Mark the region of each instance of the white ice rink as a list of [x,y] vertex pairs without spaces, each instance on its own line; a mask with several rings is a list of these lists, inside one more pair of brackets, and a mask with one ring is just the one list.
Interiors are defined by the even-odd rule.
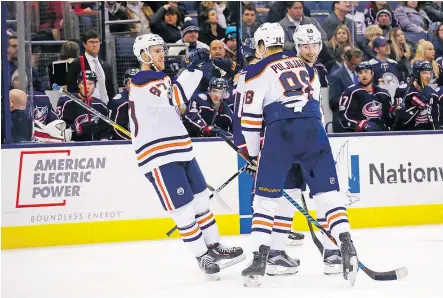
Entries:
[[238,297],[324,298],[367,297],[380,298],[384,297],[443,298],[443,225],[417,227],[362,230],[353,231],[354,241],[361,261],[371,269],[381,271],[394,269],[405,266],[409,269],[409,277],[400,281],[375,282],[360,270],[354,287],[350,287],[340,276],[326,276],[322,274],[322,266],[319,253],[307,233],[303,247],[288,248],[289,254],[301,259],[301,269],[297,275],[289,277],[266,277],[261,288],[244,288],[240,272],[251,258],[249,247],[249,236],[225,237],[223,242],[229,245],[241,245],[246,251],[248,258],[244,262],[222,271],[220,282],[206,280],[186,246],[179,239],[169,240],[33,249],[2,251],[2,271],[1,298],[80,298],[117,297],[121,298],[196,297],[212,298],[217,297],[233,298]]

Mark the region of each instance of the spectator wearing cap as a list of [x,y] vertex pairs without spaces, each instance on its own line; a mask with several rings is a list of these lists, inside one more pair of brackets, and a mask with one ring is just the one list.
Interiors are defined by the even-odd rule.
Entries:
[[222,40],[225,51],[225,56],[223,57],[236,61],[237,57],[237,39],[236,41],[237,36],[236,27],[234,26],[230,26],[226,28],[225,34],[225,38]]
[[365,40],[359,41],[357,45],[362,51],[364,55],[364,61],[368,61],[376,56],[376,52],[373,49],[373,42],[378,36],[382,36],[383,34],[383,30],[377,25],[371,25],[367,27],[367,28],[364,35],[365,36]]
[[378,36],[373,42],[373,49],[376,53],[376,57],[370,60],[369,62],[372,66],[374,74],[373,80],[376,85],[396,85],[397,87],[401,84],[399,83],[406,82],[398,68],[398,64],[395,60],[388,58],[391,54],[390,45],[390,41],[383,36]]
[[176,7],[170,5],[170,4],[166,4],[158,10],[152,17],[150,24],[151,32],[157,34],[163,38],[166,43],[174,43],[182,37],[180,24],[181,22],[181,15]]
[[395,9],[394,13],[399,22],[401,28],[406,32],[415,32],[413,33],[427,32],[429,25],[433,22],[429,18],[425,11],[419,8],[418,7],[418,1],[402,1],[400,5]]
[[329,40],[333,37],[335,30],[339,24],[343,24],[347,26],[353,35],[353,40],[356,40],[356,36],[355,23],[350,18],[346,18],[346,15],[352,11],[351,1],[332,1],[332,13],[329,14],[323,22],[322,26],[327,35],[327,40]]
[[[189,46],[188,51],[190,52],[198,48],[204,48],[209,50],[209,46],[202,42],[198,41],[200,28],[192,21],[191,17],[187,17],[182,27],[182,38],[174,44],[182,45],[188,42]],[[185,55],[186,50],[181,47],[170,47],[167,55]]]
[[279,23],[283,28],[285,32],[285,37],[284,50],[294,50],[294,45],[293,36],[295,31],[298,26],[308,24],[312,24],[320,31],[323,42],[327,44],[327,36],[321,25],[317,21],[316,19],[309,17],[303,15],[303,1],[296,1],[294,2],[288,2],[287,9],[287,14]]
[[424,11],[425,11],[429,18],[434,22],[443,22],[443,2],[441,1],[420,1],[420,8]]
[[378,11],[376,17],[376,21],[379,26],[383,31],[383,35],[384,37],[389,39],[389,32],[392,28],[392,16],[388,9],[382,9]]
[[247,38],[253,38],[255,32],[260,25],[260,24],[257,20],[257,12],[255,7],[251,5],[245,5],[243,12],[242,19],[243,23],[242,30],[242,37],[243,41]]
[[399,27],[399,23],[394,14],[394,12],[391,6],[389,5],[387,1],[371,1],[367,8],[365,8],[364,12],[365,18],[365,22],[366,26],[374,25],[377,24],[377,14],[380,10],[385,9],[389,11],[391,15],[391,27],[394,28]]
[[204,43],[208,45],[214,40],[222,40],[225,36],[225,31],[218,23],[219,20],[217,12],[215,9],[209,9],[206,11],[201,12],[201,17],[203,21],[200,27],[199,40]]

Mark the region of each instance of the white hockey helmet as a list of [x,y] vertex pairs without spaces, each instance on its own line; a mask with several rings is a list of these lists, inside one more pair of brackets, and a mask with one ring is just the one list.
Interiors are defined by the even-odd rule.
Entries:
[[[255,49],[259,49],[259,42],[262,41],[266,49],[273,46],[284,46],[285,36],[284,31],[282,27],[279,23],[264,23],[258,28],[254,34]],[[264,55],[264,53],[260,53],[258,54]]]
[[302,44],[312,44],[319,43],[320,47],[319,52],[322,50],[322,46],[323,44],[320,31],[312,24],[304,24],[306,25],[302,25],[298,26],[294,33],[293,37],[295,49],[296,49],[297,53],[299,53],[299,46]]
[[[151,55],[149,51],[150,46],[162,45],[165,49],[165,54],[167,51],[166,45],[163,39],[159,35],[150,33],[148,34],[144,34],[137,37],[134,42],[133,47],[133,52],[139,61],[145,64],[153,64],[153,60]],[[145,61],[142,57],[141,54],[146,50],[146,54],[150,57],[150,62]]]

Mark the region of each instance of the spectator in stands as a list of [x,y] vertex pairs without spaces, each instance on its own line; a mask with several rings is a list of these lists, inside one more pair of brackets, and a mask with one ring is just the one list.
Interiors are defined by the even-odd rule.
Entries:
[[374,25],[377,24],[377,14],[380,10],[385,9],[386,9],[390,12],[391,16],[391,26],[394,28],[398,27],[399,25],[398,21],[391,6],[389,5],[387,1],[371,1],[367,8],[364,11],[365,18],[365,22],[366,26]]
[[[434,47],[436,52],[436,58],[443,57],[443,23],[441,23],[438,27],[435,33],[436,36],[433,42]],[[443,119],[443,114],[442,117]]]
[[404,34],[400,28],[395,28],[390,31],[389,38],[391,42],[391,53],[390,58],[394,60],[398,63],[398,67],[404,78],[409,78],[412,74],[412,67],[410,62],[415,53],[415,49],[413,45],[408,41],[406,39]]
[[[83,35],[82,40],[85,51],[85,70],[93,70],[97,76],[97,85],[94,91],[93,96],[106,104],[115,96],[115,90],[112,77],[112,69],[109,63],[99,58],[98,55],[101,43],[100,38],[96,31],[90,30]],[[77,82],[78,76],[81,71],[80,58],[76,58],[71,64],[71,66],[68,71],[68,77],[67,82],[68,92],[72,92],[74,93],[78,92],[78,84]]]
[[376,53],[376,57],[370,60],[369,62],[372,66],[374,84],[379,85],[396,85],[395,89],[403,82],[407,82],[403,76],[398,68],[398,63],[394,60],[388,58],[391,53],[390,49],[389,40],[382,36],[378,36],[373,42],[373,49]]
[[420,8],[424,11],[425,11],[429,18],[432,22],[443,22],[443,2],[441,1],[422,1],[418,4],[420,4]]
[[32,115],[27,108],[27,96],[25,92],[21,90],[17,89],[11,89],[9,92],[10,109],[12,126],[11,129],[12,142],[14,143],[27,142],[31,141],[33,132],[32,125],[33,127]]
[[378,11],[376,17],[376,21],[378,25],[383,31],[383,36],[388,39],[389,39],[389,32],[392,28],[392,16],[388,9],[382,9]]
[[230,60],[236,61],[237,59],[237,34],[236,27],[234,26],[230,26],[226,28],[225,38],[222,41],[224,45],[225,53],[225,58],[232,59]]
[[[215,10],[218,17],[218,22],[219,26],[223,29],[225,29],[232,20],[231,19],[231,13],[228,7],[227,6],[227,1],[202,1],[200,4],[199,8],[200,14],[199,22],[201,23],[206,21],[203,12],[209,13],[209,10],[213,9]],[[233,20],[234,23],[237,20]]]
[[433,71],[430,83],[434,88],[437,86],[443,86],[443,75],[440,75],[440,71],[439,66],[435,58],[435,52],[434,47],[432,43],[423,39],[418,42],[415,56],[410,63],[413,64],[417,61],[422,60],[430,62],[432,65]]
[[[63,21],[63,5],[62,1],[37,1],[38,5],[40,27],[37,29],[38,31],[47,29],[52,30],[59,31],[62,25]],[[58,32],[52,33],[56,36],[60,34]]]
[[330,40],[328,44],[330,48],[332,54],[335,55],[335,52],[338,47],[341,46],[351,45],[352,43],[351,38],[351,34],[347,26],[343,25],[339,25],[336,29],[334,35]]
[[257,20],[257,13],[255,7],[251,5],[246,5],[243,12],[242,19],[243,22],[242,27],[242,37],[243,41],[247,38],[253,38],[255,32],[260,25],[260,24]]
[[352,40],[356,40],[356,35],[355,22],[345,16],[352,11],[351,1],[332,1],[332,13],[328,15],[329,16],[323,21],[322,26],[327,35],[327,40],[329,40],[334,36],[335,29],[338,25],[343,24],[347,26],[352,34]]
[[[209,50],[209,46],[202,42],[198,41],[199,35],[199,27],[194,23],[190,17],[186,17],[184,23],[182,27],[182,38],[175,43],[184,45],[185,43],[189,43],[188,51],[190,52],[198,48],[205,48]],[[169,47],[168,55],[185,55],[186,50],[181,47]]]
[[8,58],[9,78],[11,78],[13,73],[14,73],[18,66],[18,41],[17,36],[12,36],[8,37],[8,48],[7,50]]
[[151,32],[149,24],[149,20],[153,17],[154,13],[150,6],[140,1],[127,1],[127,9],[126,13],[127,13],[129,19],[134,20],[140,20],[140,23],[130,24],[130,31],[137,32],[142,34],[146,34]]
[[365,20],[365,16],[363,12],[359,11],[357,11],[359,3],[358,1],[351,1],[352,9],[352,11],[345,16],[355,22],[356,28],[356,34],[359,35],[363,35],[365,31],[366,27]]
[[[188,14],[186,7],[183,2],[184,1],[167,1],[171,6],[177,8],[178,12],[179,11],[181,18],[182,21]],[[148,3],[150,3],[149,1]]]
[[334,56],[336,60],[335,64],[331,69],[329,72],[329,76],[342,67],[344,63],[345,59],[344,55],[346,51],[350,50],[352,47],[349,45],[341,45],[337,47],[335,51]]
[[[126,12],[126,6],[122,4],[124,3],[119,2],[109,1],[104,1],[105,5],[107,9],[109,21],[126,20],[128,20],[128,16]],[[116,32],[126,32],[130,31],[130,25],[128,24],[113,24],[109,26],[110,30],[111,33]]]
[[[66,72],[63,74],[58,73],[60,72],[55,73],[54,64],[48,65],[48,71],[50,83],[51,87],[53,83],[63,81],[67,81],[67,77],[69,68],[70,68],[71,64],[75,59],[79,57],[80,52],[80,48],[77,42],[71,41],[67,41],[62,45],[60,53],[60,59],[55,63],[58,64],[64,62],[66,66]],[[61,79],[62,76],[65,79]],[[64,88],[67,86],[61,86]]]
[[225,31],[218,23],[219,19],[217,13],[215,9],[209,9],[200,13],[203,21],[200,26],[199,40],[209,45],[214,40],[219,40],[223,39],[225,35]]
[[363,54],[361,50],[357,48],[352,48],[344,53],[345,61],[341,68],[330,75],[329,86],[329,103],[331,110],[333,113],[333,131],[337,133],[338,132],[344,132],[339,120],[339,100],[341,95],[345,89],[349,86],[358,82],[357,74],[355,70],[357,65],[362,62]]
[[224,43],[219,40],[213,40],[210,44],[210,52],[211,58],[224,58],[226,54],[224,46]]
[[181,38],[182,34],[180,30],[181,16],[177,8],[174,7],[169,4],[166,4],[158,10],[153,16],[150,22],[151,32],[160,35],[166,43],[174,43]]
[[405,32],[415,32],[413,33],[427,32],[429,25],[433,22],[429,18],[425,11],[418,7],[418,1],[402,1],[398,7],[394,11],[395,15],[398,20],[401,27]]
[[372,25],[368,26],[365,32],[365,40],[358,42],[357,45],[362,51],[364,55],[364,61],[368,61],[376,56],[376,53],[373,49],[373,42],[377,37],[382,36],[383,36],[383,32],[381,28],[377,25]]
[[[254,1],[258,22],[258,23],[262,23],[267,22],[267,19],[270,8],[274,1]],[[246,5],[249,6],[251,6],[251,4]],[[243,12],[245,9],[244,7]]]
[[[287,6],[290,5],[288,1],[274,1],[274,3],[272,4],[268,13],[268,22],[278,22],[282,20],[285,16],[287,12]],[[310,11],[307,7],[303,5],[303,15],[307,17],[311,17]]]
[[287,9],[287,14],[279,23],[283,28],[285,32],[285,37],[284,50],[294,50],[294,44],[293,37],[295,30],[299,25],[312,24],[321,32],[322,39],[325,44],[327,41],[327,36],[325,32],[322,27],[315,18],[307,17],[303,15],[303,1],[296,1],[294,2],[288,2],[286,9]]

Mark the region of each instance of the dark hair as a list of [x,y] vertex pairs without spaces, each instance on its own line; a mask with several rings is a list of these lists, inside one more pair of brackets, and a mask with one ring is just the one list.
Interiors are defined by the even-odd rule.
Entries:
[[443,23],[441,23],[436,29],[435,33],[437,40],[442,41],[443,41],[443,39],[440,39],[439,37],[439,33],[440,29],[443,25]]
[[9,41],[14,39],[18,39],[18,37],[14,35],[10,36],[8,36],[8,44],[9,42]]
[[303,8],[304,8],[304,4],[303,1],[288,1],[287,4],[287,9],[293,8],[292,7],[296,2],[300,2],[301,3]]
[[92,30],[88,30],[82,37],[82,42],[86,44],[89,39],[98,38],[100,39],[100,37],[96,31]]
[[79,45],[74,41],[67,41],[62,45],[60,53],[60,59],[65,60],[71,58],[77,58],[79,57],[80,49]]
[[340,3],[340,1],[333,1],[332,4],[332,13],[335,9],[335,4]]
[[358,58],[364,57],[363,56],[363,52],[359,49],[354,47],[346,51],[344,56],[346,61],[351,61],[353,57]]
[[244,5],[243,10],[243,12],[247,10],[251,11],[255,11],[253,12],[257,13],[255,6],[256,5],[250,4],[246,4],[248,5]]
[[344,59],[345,49],[347,47],[349,47],[349,45],[342,45],[338,46],[335,50],[334,55],[336,59],[340,61]]
[[199,21],[204,22],[208,21],[209,17],[209,12],[213,10],[213,11],[217,12],[215,8],[210,8],[206,10],[205,10],[200,13]]

